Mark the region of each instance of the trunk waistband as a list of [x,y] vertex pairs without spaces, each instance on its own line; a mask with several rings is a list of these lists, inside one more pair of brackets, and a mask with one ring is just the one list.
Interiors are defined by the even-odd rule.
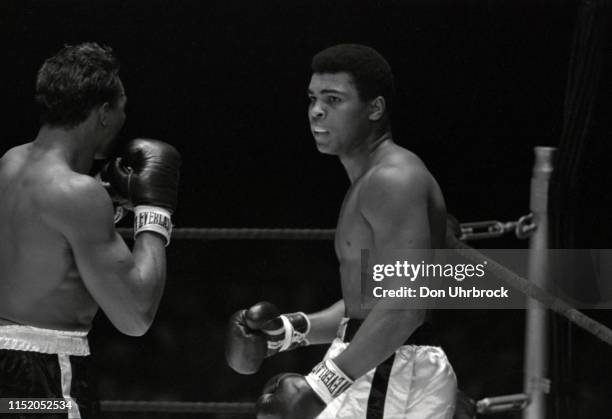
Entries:
[[[440,346],[439,342],[434,332],[433,326],[429,323],[425,322],[418,327],[408,338],[403,345],[432,346]],[[364,321],[360,319],[343,318],[338,329],[337,337],[344,342],[351,342]]]
[[74,356],[86,356],[90,354],[89,344],[87,338],[87,332],[65,331],[39,328],[31,326],[15,325],[0,326],[0,349],[24,351],[52,354],[64,354]]

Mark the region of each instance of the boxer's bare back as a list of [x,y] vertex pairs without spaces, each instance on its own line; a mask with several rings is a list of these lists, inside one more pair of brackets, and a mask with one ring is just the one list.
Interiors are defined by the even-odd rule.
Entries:
[[79,183],[93,181],[90,177],[74,172],[55,151],[34,143],[28,143],[9,150],[0,160],[0,193],[2,197],[0,205],[0,274],[3,279],[0,283],[0,324],[23,324],[50,329],[88,331],[98,306],[87,290],[78,273],[72,251],[66,238],[54,226],[54,213],[67,203],[61,202],[66,196],[76,192]]

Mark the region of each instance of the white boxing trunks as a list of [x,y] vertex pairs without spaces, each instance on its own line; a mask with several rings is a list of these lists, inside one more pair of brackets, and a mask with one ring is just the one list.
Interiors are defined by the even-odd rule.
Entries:
[[[418,338],[408,340],[406,345],[402,346],[388,359],[377,367],[355,381],[349,389],[332,401],[317,418],[326,419],[452,419],[455,408],[457,381],[454,371],[441,347],[420,344],[419,340],[424,341]],[[326,354],[325,359],[335,358],[347,348],[354,333],[347,333],[348,319],[344,318],[340,324],[337,337]],[[359,321],[349,320],[354,323]]]

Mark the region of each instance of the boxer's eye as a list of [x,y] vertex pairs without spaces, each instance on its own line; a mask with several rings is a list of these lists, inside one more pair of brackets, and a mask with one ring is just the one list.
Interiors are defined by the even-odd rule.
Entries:
[[341,102],[343,100],[339,97],[335,96],[328,96],[327,98],[327,102],[331,104],[337,104]]

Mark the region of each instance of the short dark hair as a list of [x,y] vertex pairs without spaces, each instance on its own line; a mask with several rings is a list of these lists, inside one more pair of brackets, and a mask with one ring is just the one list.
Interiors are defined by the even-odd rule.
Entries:
[[88,42],[72,46],[67,44],[56,54],[45,61],[37,74],[35,100],[41,109],[41,123],[50,125],[74,127],[85,120],[93,108],[107,102],[113,105],[117,103],[121,93],[120,80],[118,74],[120,65],[109,46],[101,46],[93,42]]
[[391,110],[394,93],[394,80],[390,65],[380,53],[368,46],[356,44],[340,44],[325,49],[319,52],[313,57],[311,67],[313,73],[332,73],[345,72],[351,75],[357,90],[362,100],[370,100],[381,95],[386,101],[387,112]]

